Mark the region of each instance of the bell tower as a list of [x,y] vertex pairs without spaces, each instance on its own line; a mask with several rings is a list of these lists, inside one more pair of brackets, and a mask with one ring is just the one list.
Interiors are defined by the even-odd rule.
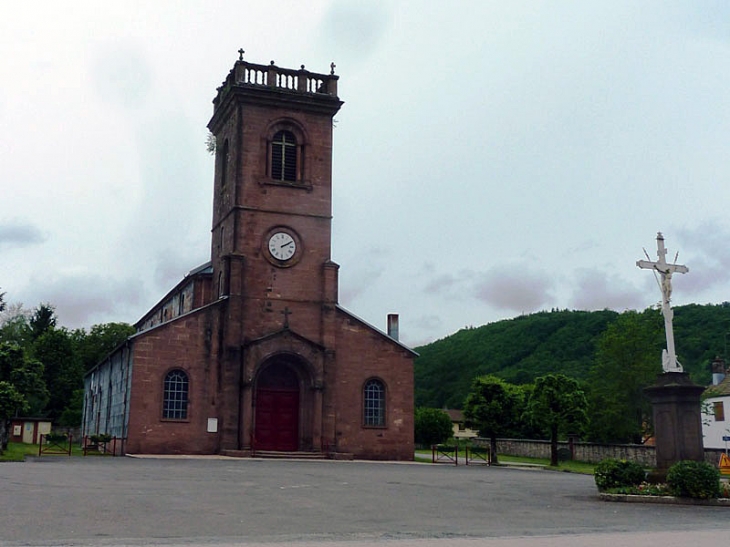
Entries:
[[288,308],[294,320],[299,302],[336,302],[335,276],[324,271],[337,269],[330,261],[332,178],[332,119],[343,103],[337,98],[337,80],[333,64],[331,74],[315,74],[302,68],[295,70],[247,62],[241,55],[214,98],[214,114],[208,126],[215,137],[216,148],[212,238],[213,296],[243,297],[247,301],[245,318],[259,325],[282,322],[281,315],[276,313]]
[[[320,395],[310,397],[312,386],[324,383],[326,348],[335,346],[335,315],[338,265],[331,261],[332,177],[332,148],[333,118],[343,103],[337,97],[337,80],[332,63],[330,75],[308,72],[303,65],[297,70],[244,62],[242,50],[239,57],[213,99],[214,112],[208,126],[215,138],[216,149],[211,250],[213,300],[218,299],[221,310],[219,330],[221,390],[230,407],[240,407],[238,416],[231,415],[224,423],[239,423],[236,441],[223,444],[240,448],[254,443],[254,420],[245,413],[256,404],[258,379],[265,377],[268,386],[274,379],[264,372],[263,355],[254,359],[246,349],[252,342],[291,332],[317,349],[309,360],[299,356],[301,364],[290,371],[302,383],[301,408],[323,408]],[[316,444],[322,433],[313,426],[290,436],[301,438],[300,445]],[[271,350],[276,354],[296,355],[292,345],[280,344]],[[314,414],[298,418],[298,422],[316,423]],[[275,362],[283,378],[289,365]],[[233,391],[237,383],[244,386],[239,394]]]

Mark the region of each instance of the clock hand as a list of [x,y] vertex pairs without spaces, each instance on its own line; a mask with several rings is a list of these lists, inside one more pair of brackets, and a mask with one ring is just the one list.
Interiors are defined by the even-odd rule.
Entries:
[[280,248],[283,248],[288,246],[294,243],[293,241],[290,241],[280,246]]

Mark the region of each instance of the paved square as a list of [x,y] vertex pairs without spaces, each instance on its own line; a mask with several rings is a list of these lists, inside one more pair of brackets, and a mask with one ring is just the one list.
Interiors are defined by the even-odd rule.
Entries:
[[223,545],[265,543],[363,543],[397,540],[398,545],[441,545],[448,537],[450,545],[522,545],[532,537],[532,545],[549,545],[551,540],[543,537],[535,544],[535,536],[558,536],[555,545],[579,545],[583,534],[591,534],[591,544],[599,545],[602,537],[613,547],[620,544],[604,534],[616,534],[627,539],[643,532],[674,532],[665,537],[678,539],[689,533],[725,539],[730,536],[730,512],[728,508],[609,503],[599,502],[592,477],[551,471],[441,465],[319,461],[281,461],[246,459],[196,459],[78,458],[48,457],[25,463],[0,463],[0,545]]

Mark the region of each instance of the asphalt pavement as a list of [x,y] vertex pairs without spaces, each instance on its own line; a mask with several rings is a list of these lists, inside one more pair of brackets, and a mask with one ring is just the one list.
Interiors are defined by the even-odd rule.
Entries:
[[345,545],[362,547],[391,544],[395,547],[426,546],[475,546],[514,547],[524,545],[616,547],[620,545],[711,545],[727,543],[730,533],[730,508],[643,504],[607,503],[599,500],[592,476],[537,469],[432,464],[206,458],[46,457],[21,463],[0,463],[0,546],[35,545],[219,545]]

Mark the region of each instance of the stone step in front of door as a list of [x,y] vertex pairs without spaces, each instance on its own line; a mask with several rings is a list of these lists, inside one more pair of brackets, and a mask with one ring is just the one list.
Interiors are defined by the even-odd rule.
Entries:
[[255,450],[252,455],[255,457],[269,458],[286,459],[327,459],[327,454],[320,452],[296,451],[281,451],[259,450]]
[[272,451],[260,450],[256,451],[246,450],[222,450],[220,454],[227,457],[240,458],[258,457],[276,459],[323,459],[346,460],[353,460],[353,454],[338,452],[331,453],[304,451]]

